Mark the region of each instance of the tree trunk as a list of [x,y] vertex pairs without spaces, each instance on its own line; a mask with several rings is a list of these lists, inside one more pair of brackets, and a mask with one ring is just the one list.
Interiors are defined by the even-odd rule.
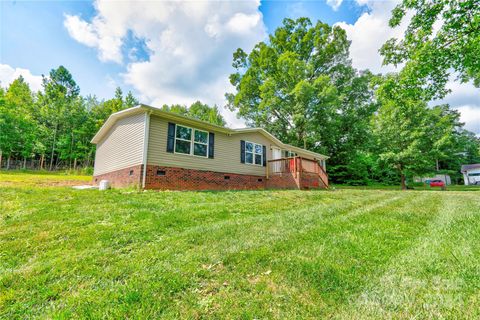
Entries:
[[406,183],[406,179],[404,174],[402,172],[401,174],[401,189],[403,190],[407,190]]
[[439,161],[440,160],[436,159],[436,171],[439,171]]
[[43,170],[44,160],[44,154],[41,155],[40,164],[40,170]]
[[75,156],[74,163],[74,170],[76,170],[77,164],[77,159]]
[[52,171],[54,155],[55,148],[56,138],[58,127],[58,122],[55,126],[54,136],[53,140],[51,156],[49,170]]
[[11,156],[9,155],[7,159],[6,170],[9,170],[10,166],[10,160]]
[[2,167],[2,152],[0,149],[0,171]]
[[27,161],[26,157],[24,157],[23,166],[24,171],[26,168],[26,161]]
[[71,136],[70,148],[69,161],[69,167],[71,170],[72,166],[72,157],[74,141],[74,136],[73,131],[72,129]]

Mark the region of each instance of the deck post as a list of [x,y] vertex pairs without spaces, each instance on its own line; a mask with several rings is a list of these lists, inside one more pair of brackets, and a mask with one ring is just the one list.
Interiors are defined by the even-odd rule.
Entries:
[[269,161],[267,161],[266,166],[266,178],[268,181],[269,177],[269,168],[268,170],[269,166]]
[[298,178],[299,188],[301,191],[302,187],[302,173],[303,169],[302,162],[303,161],[302,157],[297,158],[299,159],[298,174]]

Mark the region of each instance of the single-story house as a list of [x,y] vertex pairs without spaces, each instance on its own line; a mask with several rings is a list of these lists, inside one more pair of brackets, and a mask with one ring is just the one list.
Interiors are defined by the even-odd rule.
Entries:
[[141,105],[112,114],[93,138],[92,143],[96,144],[96,150],[93,182],[98,183],[102,180],[108,180],[113,187],[137,186],[144,189],[201,190],[256,189],[272,188],[307,189],[328,187],[328,177],[326,173],[326,156],[284,143],[262,128],[230,129],[162,110],[146,105]]
[[461,168],[461,172],[463,173],[465,186],[466,185],[473,185],[480,184],[480,164],[471,164],[467,165],[462,165]]

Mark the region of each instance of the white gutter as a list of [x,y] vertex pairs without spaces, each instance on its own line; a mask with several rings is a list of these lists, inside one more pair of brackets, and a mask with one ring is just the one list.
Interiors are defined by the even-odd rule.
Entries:
[[147,166],[147,157],[149,137],[150,117],[151,111],[147,111],[149,112],[145,112],[145,126],[143,144],[144,146],[142,164],[143,164],[142,185],[142,189],[146,188],[145,187],[146,182]]

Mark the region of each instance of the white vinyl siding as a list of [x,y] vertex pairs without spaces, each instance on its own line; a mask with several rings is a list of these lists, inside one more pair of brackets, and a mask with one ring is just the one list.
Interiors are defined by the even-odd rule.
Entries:
[[145,113],[141,112],[119,120],[115,123],[109,131],[97,145],[95,157],[94,175],[98,175],[142,164],[142,160],[144,148],[145,118]]

